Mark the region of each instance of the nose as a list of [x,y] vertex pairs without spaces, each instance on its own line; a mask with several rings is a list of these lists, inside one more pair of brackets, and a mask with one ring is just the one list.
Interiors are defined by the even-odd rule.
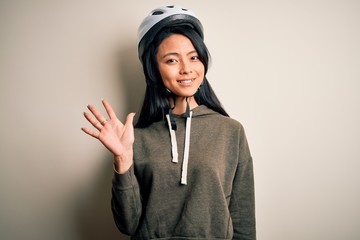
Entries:
[[192,73],[191,64],[189,62],[185,61],[183,61],[181,65],[180,72],[180,74],[185,74]]

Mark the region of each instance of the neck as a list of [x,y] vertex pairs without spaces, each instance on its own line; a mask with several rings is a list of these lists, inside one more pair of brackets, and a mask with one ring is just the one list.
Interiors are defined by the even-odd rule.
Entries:
[[[175,97],[176,105],[175,103],[175,108],[173,109],[173,113],[179,115],[185,113],[187,105],[186,98],[187,97]],[[193,96],[192,97],[188,97],[188,101],[190,108],[191,109],[192,109],[198,106],[198,105]],[[170,106],[172,108],[174,107],[174,103],[173,98],[169,98]]]

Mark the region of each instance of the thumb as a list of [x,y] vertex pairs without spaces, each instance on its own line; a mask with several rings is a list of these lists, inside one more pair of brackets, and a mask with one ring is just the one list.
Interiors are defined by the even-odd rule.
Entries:
[[133,125],[133,123],[134,117],[136,113],[129,113],[126,118],[125,126],[126,125],[128,127]]

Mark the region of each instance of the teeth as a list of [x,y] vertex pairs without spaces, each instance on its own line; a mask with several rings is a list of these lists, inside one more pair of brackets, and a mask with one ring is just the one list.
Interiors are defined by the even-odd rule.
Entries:
[[190,80],[183,80],[178,82],[182,83],[186,83],[185,84],[193,82],[192,81],[192,79],[188,79]]

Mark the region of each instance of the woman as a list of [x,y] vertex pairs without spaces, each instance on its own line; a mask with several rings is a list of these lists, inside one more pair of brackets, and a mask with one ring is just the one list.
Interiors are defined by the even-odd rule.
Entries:
[[142,63],[147,85],[143,106],[135,130],[132,125],[134,113],[128,115],[125,124],[120,123],[108,102],[103,99],[103,104],[109,117],[108,121],[92,105],[87,106],[95,118],[88,113],[84,116],[99,132],[83,128],[84,132],[100,140],[114,155],[114,174],[112,192],[112,209],[115,222],[120,231],[137,239],[256,239],[253,171],[252,160],[243,127],[239,122],[230,118],[222,107],[205,76],[208,68],[209,54],[203,40],[203,29],[200,22],[191,11],[177,6],[168,6],[153,10],[144,20],[139,29],[138,52]]

